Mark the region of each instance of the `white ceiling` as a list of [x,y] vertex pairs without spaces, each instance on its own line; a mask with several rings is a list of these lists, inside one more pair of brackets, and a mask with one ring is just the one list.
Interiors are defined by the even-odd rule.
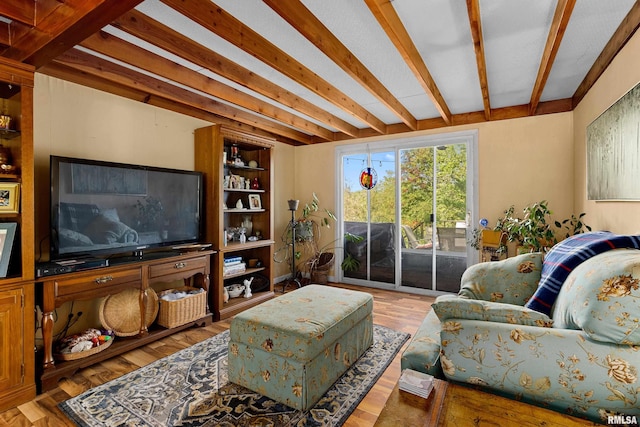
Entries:
[[[256,99],[259,104],[278,107],[271,114],[228,98],[214,96],[201,84],[185,83],[184,76],[189,74],[185,69],[137,68],[139,58],[123,57],[115,59],[78,44],[75,49],[117,65],[234,108],[227,111],[214,107],[207,112],[272,132],[279,126],[294,129],[296,133],[280,132],[288,141],[306,143],[445,126],[465,120],[490,120],[494,110],[507,109],[500,118],[522,116],[522,108],[531,108],[530,115],[570,108],[572,99],[612,37],[623,25],[625,17],[638,7],[636,0],[393,0],[390,5],[420,56],[416,60],[424,64],[442,97],[440,102],[424,86],[374,12],[376,7],[389,7],[385,0],[286,0],[285,5],[312,13],[353,57],[348,60],[355,71],[346,72],[336,58],[328,56],[270,6],[269,0],[191,0],[172,3],[176,0],[143,0],[135,10],[203,46],[202,59],[217,54],[248,70],[245,78],[228,78],[181,57],[181,49],[170,51],[142,40],[146,35],[134,36],[119,20],[101,29],[115,38],[124,40]],[[557,9],[566,4],[571,13],[546,79],[541,80],[539,71],[550,49],[548,43]],[[488,100],[483,99],[483,81],[472,36],[471,10],[477,2],[479,15]],[[242,34],[243,47],[226,40],[217,28],[233,20],[217,21],[213,10],[217,7],[248,27],[244,29],[237,23],[228,24]],[[62,55],[54,61],[117,85],[124,85],[101,72],[101,65],[80,67]],[[206,28],[177,10],[184,5],[198,5],[203,16],[209,13],[216,28]],[[247,82],[253,76],[259,76],[278,86],[277,93],[260,93]],[[294,95],[329,113],[329,119],[311,113],[299,103],[290,102]],[[540,102],[550,106],[541,112],[530,106],[534,99],[536,82],[544,84],[538,92]],[[320,42],[333,52],[340,50],[326,33]],[[348,132],[331,117],[344,121],[361,133]],[[395,102],[408,111],[409,119],[391,108]],[[302,64],[292,72],[279,65],[296,62]],[[371,90],[364,82],[373,79],[382,85]],[[232,111],[248,113],[257,120],[244,118]],[[149,94],[161,97],[167,86]],[[383,129],[371,124],[377,119],[383,123]],[[135,89],[145,91],[141,82]],[[305,22],[295,22],[296,26],[306,26]],[[282,120],[286,114],[294,119]],[[260,35],[253,38],[250,30]]]
[[[527,104],[530,99],[556,5],[554,0],[480,0],[491,108],[497,108]],[[394,0],[392,4],[405,26],[453,114],[481,111],[483,107],[466,3],[462,0]],[[418,120],[439,117],[439,113],[364,2],[359,0],[303,0],[303,4],[373,73]],[[595,60],[636,0],[578,0],[541,99],[547,101],[571,97]],[[346,94],[387,124],[399,123],[399,119],[370,93],[260,0],[217,0],[215,3]],[[215,51],[360,128],[366,128],[365,124],[257,59],[205,29],[157,0],[146,0],[136,9]],[[235,86],[241,90],[253,93],[239,86]]]

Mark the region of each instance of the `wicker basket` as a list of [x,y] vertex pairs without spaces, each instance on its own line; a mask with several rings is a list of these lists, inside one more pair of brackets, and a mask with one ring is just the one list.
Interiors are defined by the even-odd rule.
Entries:
[[161,326],[168,328],[176,327],[204,317],[206,313],[207,296],[207,292],[201,292],[196,294],[192,294],[180,299],[173,301],[162,300],[162,296],[171,293],[184,291],[187,292],[198,288],[188,287],[180,287],[182,288],[171,289],[160,292],[159,305],[159,313],[157,323]]
[[[108,330],[112,330],[116,336],[125,337],[133,336],[139,334],[141,326],[140,295],[140,289],[136,288],[130,288],[115,294],[105,297],[100,304],[99,314],[102,327]],[[146,312],[144,318],[144,325],[148,328],[156,318],[158,311],[158,297],[156,293],[153,289],[149,288],[146,291],[147,299]]]
[[90,356],[98,353],[102,351],[107,349],[113,342],[113,338],[97,346],[92,348],[88,350],[76,353],[58,353],[54,354],[54,358],[60,360],[65,361],[69,361],[76,360]]

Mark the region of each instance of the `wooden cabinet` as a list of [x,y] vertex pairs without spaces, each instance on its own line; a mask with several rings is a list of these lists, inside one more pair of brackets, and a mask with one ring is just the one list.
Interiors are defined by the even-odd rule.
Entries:
[[189,285],[209,290],[210,272],[210,258],[213,251],[200,251],[174,255],[158,253],[156,258],[150,253],[150,259],[124,263],[102,268],[46,277],[41,279],[39,298],[42,305],[42,330],[44,346],[41,381],[42,391],[54,388],[60,378],[71,375],[79,369],[112,357],[192,326],[211,322],[211,313],[208,306],[204,317],[177,327],[169,329],[158,326],[147,328],[142,318],[139,333],[136,337],[117,337],[109,348],[85,358],[68,361],[55,361],[53,355],[53,336],[54,310],[67,301],[92,299],[117,293],[130,288],[140,289],[140,313],[146,313],[146,289],[155,283],[167,283],[183,279]]
[[[212,267],[213,282],[212,290],[215,320],[225,319],[273,297],[273,253],[274,249],[272,197],[273,181],[273,153],[275,141],[270,139],[231,130],[216,125],[195,130],[195,169],[205,173],[205,232],[206,240],[213,243],[216,253],[213,258]],[[249,299],[242,296],[224,302],[224,286],[242,282],[253,276],[264,281],[266,288],[255,290]],[[240,257],[247,266],[246,270],[232,274],[225,274],[225,259]],[[251,223],[251,232],[246,233],[246,241],[239,241],[237,232],[234,240],[227,241],[227,232]],[[258,262],[258,266],[248,265],[250,260]]]
[[[31,66],[0,58],[0,116],[0,142],[2,146],[0,156],[0,262],[0,358],[0,411],[12,407],[34,398],[36,394],[34,342],[35,329],[34,321],[34,203],[33,136],[33,82],[34,71]],[[7,128],[6,115],[10,118]]]

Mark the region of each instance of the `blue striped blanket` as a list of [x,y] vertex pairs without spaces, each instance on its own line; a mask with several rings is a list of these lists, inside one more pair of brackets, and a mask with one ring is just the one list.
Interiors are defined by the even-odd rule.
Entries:
[[550,315],[552,307],[565,280],[574,269],[583,262],[594,256],[612,249],[625,248],[631,248],[640,249],[640,235],[619,235],[604,231],[598,231],[574,235],[560,242],[551,248],[544,258],[539,285],[535,293],[526,304],[525,307]]

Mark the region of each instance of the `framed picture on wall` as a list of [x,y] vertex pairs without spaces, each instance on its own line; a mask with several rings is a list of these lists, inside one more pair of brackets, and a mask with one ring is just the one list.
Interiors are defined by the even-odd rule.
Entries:
[[248,196],[249,202],[249,209],[260,209],[262,208],[261,203],[261,199],[259,194],[251,194]]
[[0,213],[19,213],[19,200],[20,184],[11,182],[0,182]]
[[15,234],[17,227],[17,223],[0,223],[0,277],[6,277],[7,275]]

